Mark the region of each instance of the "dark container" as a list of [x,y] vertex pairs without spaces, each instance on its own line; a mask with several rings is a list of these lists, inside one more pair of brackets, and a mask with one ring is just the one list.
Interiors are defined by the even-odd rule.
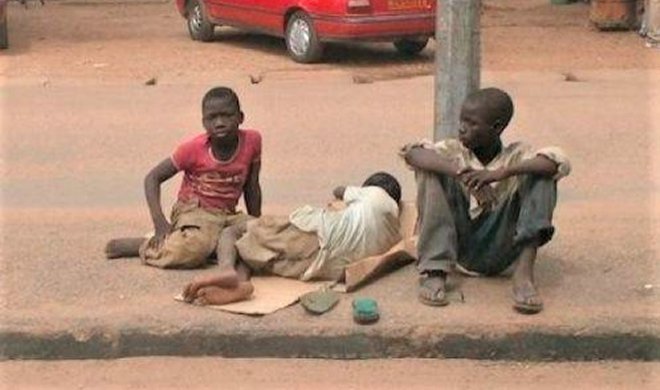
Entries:
[[590,19],[598,29],[605,30],[625,30],[634,28],[637,24],[637,0],[591,0]]

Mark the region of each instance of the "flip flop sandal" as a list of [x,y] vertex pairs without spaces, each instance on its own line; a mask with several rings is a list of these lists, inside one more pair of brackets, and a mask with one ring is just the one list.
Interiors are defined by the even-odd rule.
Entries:
[[533,304],[527,303],[526,299],[519,301],[515,295],[514,300],[513,308],[518,312],[522,314],[537,314],[543,310],[543,303],[537,304]]
[[426,290],[432,292],[431,297],[433,298],[428,298],[418,293],[418,298],[421,303],[431,306],[445,306],[449,304],[449,301],[447,297],[446,290],[441,288],[436,290],[430,285],[433,281],[434,277],[422,277],[419,281],[419,290]]
[[353,318],[356,323],[361,324],[371,324],[377,322],[379,319],[379,309],[377,303],[374,299],[370,298],[355,298],[352,303],[352,308]]
[[312,314],[319,315],[329,311],[339,302],[339,296],[336,292],[329,290],[319,290],[311,292],[305,294],[300,297],[301,304],[306,311]]

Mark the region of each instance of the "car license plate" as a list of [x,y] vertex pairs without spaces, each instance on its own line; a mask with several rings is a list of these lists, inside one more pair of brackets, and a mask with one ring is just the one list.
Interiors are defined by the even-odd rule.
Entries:
[[422,9],[426,9],[430,7],[430,2],[435,0],[388,0],[388,9],[393,11],[394,10],[409,10]]

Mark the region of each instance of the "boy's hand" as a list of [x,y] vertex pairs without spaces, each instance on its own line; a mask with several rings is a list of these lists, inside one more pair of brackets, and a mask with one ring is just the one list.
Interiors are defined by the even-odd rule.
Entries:
[[491,209],[497,200],[494,190],[488,184],[495,181],[502,180],[497,178],[500,174],[492,174],[498,171],[479,170],[475,170],[471,168],[464,168],[458,171],[458,179],[469,188],[468,190],[472,196],[474,196],[480,206],[487,210]]
[[326,205],[326,210],[333,211],[340,211],[346,209],[346,203],[340,200],[334,200],[330,202]]
[[494,190],[489,186],[485,186],[477,190],[470,189],[470,193],[476,198],[478,204],[485,210],[490,210],[496,202],[496,198]]
[[459,172],[459,177],[462,182],[472,190],[478,191],[493,182],[500,181],[508,177],[506,170],[502,168],[494,170],[474,170],[467,168]]

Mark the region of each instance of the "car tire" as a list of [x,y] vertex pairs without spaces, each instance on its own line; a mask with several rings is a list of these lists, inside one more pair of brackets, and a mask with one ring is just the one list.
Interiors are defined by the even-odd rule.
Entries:
[[0,49],[7,49],[8,47],[8,29],[7,24],[6,13],[2,20],[0,20]]
[[214,25],[208,19],[204,5],[201,2],[201,0],[192,0],[188,2],[187,9],[187,24],[190,37],[194,40],[205,42],[212,41],[214,36]]
[[321,59],[323,52],[323,44],[319,39],[312,20],[310,16],[304,12],[300,11],[294,13],[288,20],[285,33],[285,40],[288,53],[293,60],[300,63],[312,63],[317,62]]
[[419,54],[426,46],[430,38],[426,37],[425,38],[409,39],[401,39],[393,42],[394,47],[396,48],[398,52],[404,55],[409,56],[413,56]]

